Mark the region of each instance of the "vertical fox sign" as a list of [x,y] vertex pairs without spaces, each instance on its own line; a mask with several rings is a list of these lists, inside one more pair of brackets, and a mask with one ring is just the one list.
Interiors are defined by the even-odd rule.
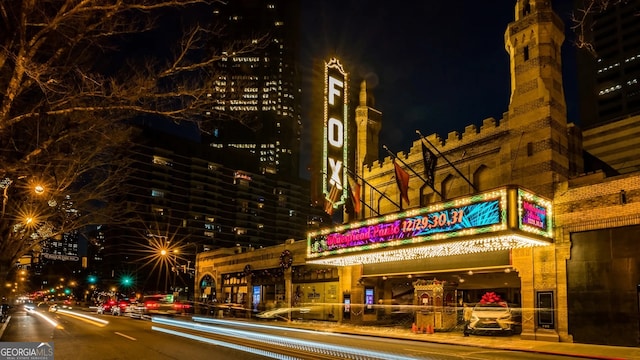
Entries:
[[348,120],[348,107],[347,74],[338,60],[334,58],[325,64],[324,89],[324,124],[323,129],[324,133],[323,154],[323,178],[322,187],[326,202],[334,209],[345,202],[347,195],[347,173],[346,168],[348,156],[347,138]]

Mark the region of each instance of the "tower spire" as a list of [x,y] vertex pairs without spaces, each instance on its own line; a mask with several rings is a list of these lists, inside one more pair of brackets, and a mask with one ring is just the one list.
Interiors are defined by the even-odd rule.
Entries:
[[515,7],[515,21],[509,24],[505,33],[505,47],[510,59],[511,83],[511,93],[508,116],[508,120],[512,135],[510,142],[511,154],[509,159],[511,170],[511,182],[520,184],[547,196],[552,196],[555,182],[566,180],[569,174],[567,123],[566,105],[562,79],[562,64],[560,52],[561,46],[564,41],[564,24],[557,14],[553,11],[549,0],[518,0]]
[[359,97],[359,106],[367,106],[367,95],[366,84],[366,80],[363,80],[361,83]]

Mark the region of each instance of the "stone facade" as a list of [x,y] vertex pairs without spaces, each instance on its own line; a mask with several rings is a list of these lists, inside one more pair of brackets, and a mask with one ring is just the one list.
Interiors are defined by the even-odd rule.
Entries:
[[[371,207],[365,217],[389,213],[451,199],[508,184],[516,184],[548,198],[552,198],[557,185],[582,170],[580,146],[575,144],[579,139],[566,119],[566,108],[562,83],[560,48],[564,39],[564,25],[547,1],[518,1],[516,5],[516,20],[508,25],[505,35],[505,46],[510,58],[512,87],[509,110],[499,122],[493,119],[486,119],[479,131],[475,126],[468,126],[463,134],[451,132],[445,142],[435,134],[416,141],[409,152],[395,155],[411,175],[409,183],[409,204],[403,204],[396,187],[393,159],[390,155],[382,161],[374,162],[363,177],[381,192],[393,194],[389,199],[376,193],[364,191],[364,201]],[[513,251],[513,264],[520,275],[523,316],[522,337],[526,339],[558,340],[567,338],[566,323],[558,322],[558,329],[550,330],[537,328],[534,323],[536,293],[545,289],[558,294],[557,274],[561,273],[566,250],[562,247],[548,247]],[[422,150],[422,141],[438,156],[433,189],[426,184]]]

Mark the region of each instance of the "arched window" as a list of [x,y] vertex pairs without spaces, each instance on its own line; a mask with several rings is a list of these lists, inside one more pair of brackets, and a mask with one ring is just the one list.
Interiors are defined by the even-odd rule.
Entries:
[[450,196],[451,191],[450,190],[454,180],[455,180],[455,177],[450,174],[445,177],[445,178],[440,184],[440,192],[442,196],[442,200],[447,200]]
[[473,183],[478,191],[481,191],[492,188],[494,183],[491,173],[489,169],[486,165],[480,165],[477,170],[473,174]]

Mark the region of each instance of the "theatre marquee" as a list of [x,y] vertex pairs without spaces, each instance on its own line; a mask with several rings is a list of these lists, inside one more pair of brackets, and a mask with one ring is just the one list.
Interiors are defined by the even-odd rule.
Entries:
[[307,262],[341,266],[477,253],[527,247],[549,245],[552,241],[552,202],[519,187],[509,186],[478,194],[459,198],[429,206],[333,227],[314,232],[308,233]]

